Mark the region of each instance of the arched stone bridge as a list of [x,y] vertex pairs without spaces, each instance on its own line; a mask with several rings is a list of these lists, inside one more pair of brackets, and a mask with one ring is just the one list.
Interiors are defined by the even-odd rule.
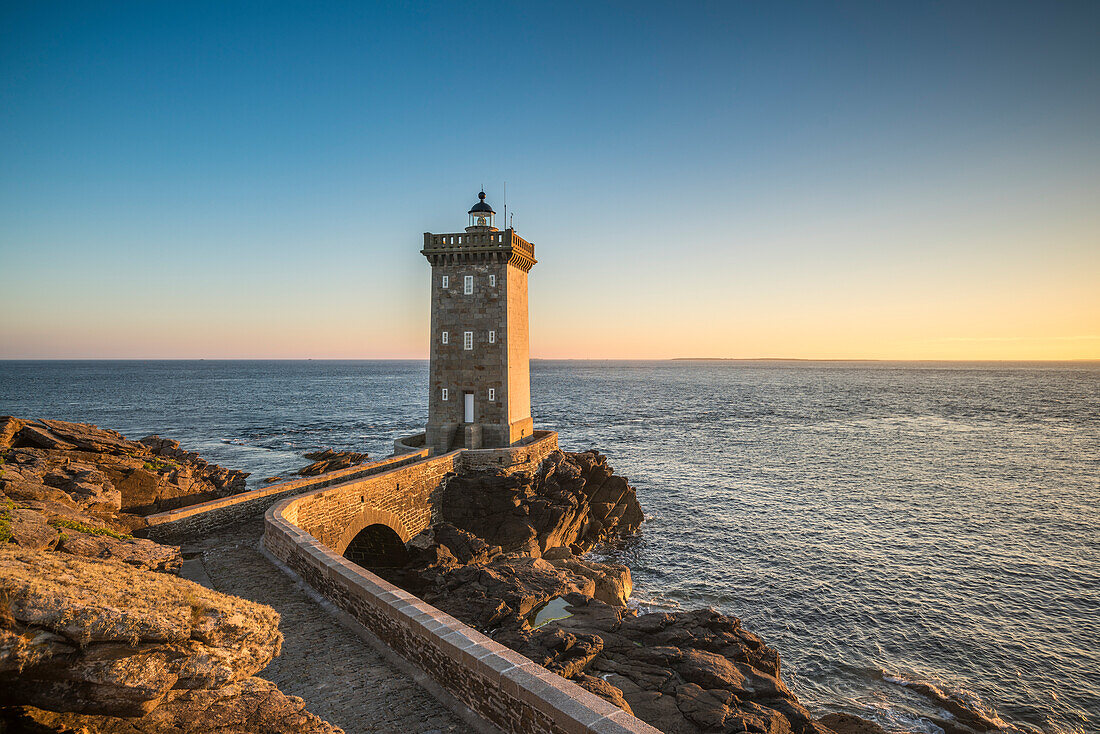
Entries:
[[556,432],[539,431],[530,443],[501,449],[459,450],[433,457],[422,447],[421,436],[397,442],[396,449],[405,452],[362,468],[371,474],[297,496],[284,511],[284,515],[298,528],[339,554],[365,567],[402,565],[405,542],[440,519],[444,478],[449,474],[465,470],[495,468],[508,472],[534,470],[548,454],[558,448]]

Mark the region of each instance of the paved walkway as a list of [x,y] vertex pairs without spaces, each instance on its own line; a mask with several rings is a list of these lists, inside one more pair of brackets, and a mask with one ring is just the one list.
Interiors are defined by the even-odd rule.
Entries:
[[281,614],[280,628],[285,638],[280,656],[258,675],[277,684],[284,693],[303,698],[309,711],[353,734],[380,732],[407,734],[473,734],[474,730],[337,620],[299,588],[293,580],[260,553],[259,544],[262,533],[262,518],[243,525],[224,529],[198,543],[183,547],[185,555],[201,554],[185,564],[184,575],[218,591],[267,604]]

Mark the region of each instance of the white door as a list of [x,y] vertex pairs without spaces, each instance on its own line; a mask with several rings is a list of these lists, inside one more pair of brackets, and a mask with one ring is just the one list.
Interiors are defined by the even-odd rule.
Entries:
[[464,395],[464,421],[467,423],[474,423],[474,394],[467,391]]

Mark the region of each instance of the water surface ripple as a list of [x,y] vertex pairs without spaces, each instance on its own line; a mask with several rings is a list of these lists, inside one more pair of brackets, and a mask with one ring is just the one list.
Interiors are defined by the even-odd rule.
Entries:
[[[927,681],[1024,730],[1083,733],[1100,729],[1100,364],[1037,364],[724,362],[534,362],[531,369],[535,424],[557,429],[567,449],[599,448],[637,488],[649,520],[639,538],[607,551],[633,568],[637,603],[653,610],[711,605],[739,617],[781,652],[787,678],[803,701],[816,711],[845,710],[874,718],[891,728],[937,732],[926,717],[945,714],[903,683]],[[301,452],[328,446],[388,454],[393,438],[419,430],[425,421],[427,369],[425,362],[196,362],[0,362],[0,413],[90,421],[138,437],[158,431],[226,466],[253,471],[252,482],[302,466]]]

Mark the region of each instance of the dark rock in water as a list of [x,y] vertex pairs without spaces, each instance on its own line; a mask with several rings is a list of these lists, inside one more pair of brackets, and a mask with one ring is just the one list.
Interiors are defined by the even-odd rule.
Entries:
[[335,451],[331,449],[305,454],[304,457],[314,462],[296,472],[301,476],[314,476],[364,463],[369,460],[368,454],[348,451]]
[[831,713],[821,717],[819,721],[837,734],[889,734],[886,730],[876,723],[851,714]]
[[535,474],[519,473],[508,475],[498,471],[468,472],[453,477],[447,482],[443,497],[443,516],[445,520],[484,539],[508,552],[519,552],[538,557],[551,548],[567,547],[579,554],[612,537],[636,531],[644,518],[634,490],[623,477],[614,474],[605,457],[594,451],[575,453],[556,451],[548,456]]
[[929,682],[899,679],[889,679],[900,685],[928,697],[951,715],[953,719],[935,719],[934,722],[948,734],[979,734],[983,732],[1002,730],[1006,725],[994,712],[982,710],[980,706],[960,695],[944,690]]

